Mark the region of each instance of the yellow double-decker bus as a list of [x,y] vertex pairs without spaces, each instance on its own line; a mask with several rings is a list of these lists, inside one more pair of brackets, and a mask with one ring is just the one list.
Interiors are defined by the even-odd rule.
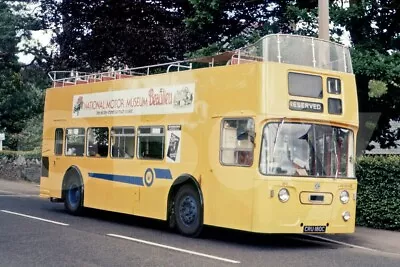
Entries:
[[277,34],[265,36],[256,43],[238,50],[200,59],[99,73],[75,73],[52,72],[53,86],[46,91],[43,138],[42,172],[40,195],[55,202],[64,202],[67,212],[78,215],[86,207],[164,220],[185,235],[194,236],[200,233],[203,225],[208,225],[260,233],[352,233],[355,228],[355,215],[357,182],[354,174],[355,138],[358,127],[358,107],[355,81],[348,47],[310,37]]

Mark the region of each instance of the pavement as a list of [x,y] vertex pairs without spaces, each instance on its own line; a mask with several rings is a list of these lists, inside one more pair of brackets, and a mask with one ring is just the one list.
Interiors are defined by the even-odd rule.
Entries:
[[364,227],[356,227],[356,230],[354,234],[344,235],[339,234],[333,235],[329,235],[321,236],[322,238],[332,240],[339,244],[346,245],[352,247],[356,247],[372,251],[378,251],[400,255],[400,232],[390,231],[377,229],[373,229]]
[[18,181],[18,182],[0,179],[0,194],[5,194],[9,193],[14,194],[21,194],[38,196],[39,194],[39,184],[32,183],[23,181]]
[[52,203],[38,197],[39,189],[35,184],[13,182],[0,180],[0,266],[177,266],[230,266],[234,265],[251,266],[400,266],[400,233],[364,228],[357,228],[356,233],[349,235],[261,235],[210,227],[206,227],[203,235],[198,239],[187,238],[170,231],[163,222],[131,216],[88,209],[82,218],[66,214],[62,203]]

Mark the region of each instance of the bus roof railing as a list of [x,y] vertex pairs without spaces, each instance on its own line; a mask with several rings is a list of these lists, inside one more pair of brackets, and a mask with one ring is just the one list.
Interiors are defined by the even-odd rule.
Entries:
[[275,62],[289,64],[300,65],[348,73],[353,73],[353,72],[349,47],[341,44],[312,37],[306,36],[287,34],[272,34],[263,37],[255,43],[246,47],[240,49],[241,56],[249,56],[259,58],[263,58],[263,61]]
[[48,74],[53,83],[53,87],[59,87],[112,80],[163,73],[168,73],[173,69],[179,72],[193,69],[193,63],[208,63],[208,67],[212,67],[222,62],[225,64],[242,64],[260,61],[266,61],[298,65],[349,73],[353,73],[349,48],[343,45],[328,41],[312,37],[286,34],[274,34],[265,36],[258,41],[256,43],[237,50],[224,52],[217,55],[159,64],[139,67],[119,69],[117,70],[111,69],[105,72],[92,73],[73,71],[53,71]]
[[117,79],[128,78],[136,76],[145,76],[157,73],[170,72],[171,68],[175,68],[179,73],[179,71],[192,69],[192,63],[188,61],[178,61],[171,63],[166,63],[141,67],[129,68],[127,67],[123,69],[114,70],[113,68],[105,72],[92,73],[73,71],[51,71],[48,75],[53,82],[54,87],[66,86],[80,84],[98,82]]

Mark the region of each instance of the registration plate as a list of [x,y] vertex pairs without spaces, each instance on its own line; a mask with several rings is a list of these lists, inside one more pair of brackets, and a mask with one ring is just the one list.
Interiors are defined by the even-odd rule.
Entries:
[[308,233],[325,233],[326,231],[326,226],[304,226],[303,228],[303,232]]

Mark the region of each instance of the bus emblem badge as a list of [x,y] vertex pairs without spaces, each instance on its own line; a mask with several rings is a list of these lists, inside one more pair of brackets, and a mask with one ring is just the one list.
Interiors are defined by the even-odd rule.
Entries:
[[320,183],[316,183],[315,186],[315,190],[319,190],[320,188]]
[[154,180],[154,174],[151,168],[149,168],[145,171],[144,178],[144,183],[149,187],[153,184]]

